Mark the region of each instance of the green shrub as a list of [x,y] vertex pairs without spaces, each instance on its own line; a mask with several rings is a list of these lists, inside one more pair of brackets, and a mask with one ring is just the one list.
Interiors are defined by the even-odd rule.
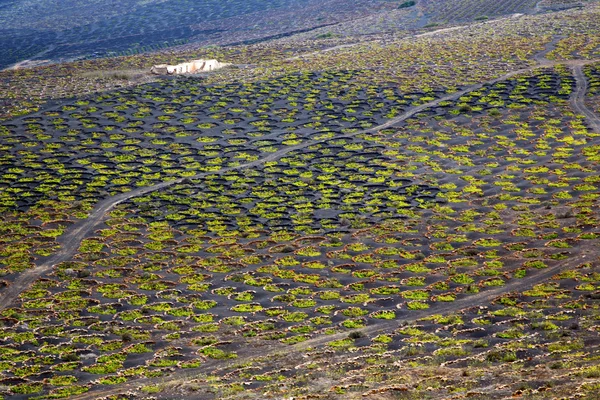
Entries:
[[379,319],[384,319],[389,320],[394,319],[396,318],[396,314],[394,311],[390,310],[380,310],[371,314],[371,317]]
[[417,310],[428,309],[429,307],[430,306],[426,303],[421,301],[411,301],[407,302],[407,308],[410,310]]
[[238,356],[234,353],[224,351],[215,347],[209,346],[201,349],[200,352],[201,354],[205,355],[210,358],[215,359],[230,359],[235,358]]

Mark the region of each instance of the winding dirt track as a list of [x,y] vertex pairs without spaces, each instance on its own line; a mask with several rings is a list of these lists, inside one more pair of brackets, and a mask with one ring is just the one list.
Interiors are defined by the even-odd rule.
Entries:
[[566,37],[562,36],[556,35],[558,36],[554,36],[552,41],[546,44],[545,49],[538,53],[533,56],[533,59],[537,62],[539,66],[543,66],[552,65],[552,61],[547,59],[546,56],[555,49],[559,41]]
[[596,133],[600,134],[600,118],[591,110],[585,105],[585,97],[587,93],[587,80],[584,75],[582,69],[582,65],[575,65],[572,69],[575,78],[577,82],[577,87],[570,98],[570,102],[572,106],[579,114],[584,115],[591,129]]
[[[101,200],[87,218],[70,226],[65,234],[58,239],[62,249],[35,267],[25,272],[0,294],[0,310],[9,307],[23,290],[57,264],[70,259],[75,255],[82,239],[101,226],[108,212],[117,205],[132,198],[169,187],[189,179],[198,179],[211,175],[225,173],[229,171],[250,168],[279,158],[290,152],[302,149],[327,140],[308,142],[281,150],[261,159],[234,167],[225,168],[215,172],[204,173],[188,178],[182,178],[138,189]],[[540,67],[550,67],[560,64],[567,64],[573,68],[577,86],[571,98],[571,104],[576,111],[586,116],[587,121],[595,131],[600,133],[600,119],[586,107],[583,100],[587,90],[587,84],[581,66],[600,61],[600,60],[572,61],[550,61],[544,58],[558,40],[554,39],[544,51],[536,55],[537,65],[508,73],[492,80],[474,85],[422,105],[410,108],[402,114],[378,126],[339,137],[352,137],[362,134],[375,132],[395,125],[429,108],[437,106],[442,101],[455,100],[467,93],[479,89],[487,84],[493,84],[530,71]],[[514,291],[519,292],[550,278],[566,267],[574,266],[588,260],[587,256],[594,252],[594,248],[585,248],[576,256],[567,263],[560,263],[522,279],[511,281],[505,286],[487,290],[449,303],[435,306],[429,309],[412,313],[401,322],[410,322],[435,313],[450,313],[479,304],[484,304],[502,294]],[[239,352],[235,364],[259,357],[285,353],[292,357],[299,357],[307,347],[313,347],[348,335],[340,334],[310,340],[292,347],[277,345],[257,349],[247,345]],[[73,399],[92,399],[124,392],[145,384],[157,383],[156,379],[143,378],[114,388],[92,392],[73,397]],[[217,366],[222,367],[223,363],[210,361],[194,371],[180,370],[160,381],[177,382],[203,374]],[[362,333],[373,334],[382,331],[387,331],[398,327],[399,321],[385,321],[374,326],[363,328]]]

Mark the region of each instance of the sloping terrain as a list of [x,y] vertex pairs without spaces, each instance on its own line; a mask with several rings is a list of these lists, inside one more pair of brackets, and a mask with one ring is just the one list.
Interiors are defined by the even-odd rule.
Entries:
[[338,0],[316,1],[312,0],[226,1],[136,0],[83,2],[79,0],[58,1],[40,0],[12,0],[0,2],[0,69],[12,66],[47,64],[53,62],[145,53],[188,43],[194,46],[221,45],[257,42],[306,32],[312,37],[380,34],[384,32],[411,32],[417,29],[500,17],[517,13],[532,13],[582,5],[568,0],[546,3],[532,0],[524,1],[457,0],[447,1],[423,0],[412,2],[369,0],[352,1]]
[[337,0],[320,1],[308,0],[293,1],[289,0],[247,1],[228,0],[196,1],[189,0],[165,1],[119,1],[83,2],[76,0],[62,2],[20,0],[5,5],[0,11],[0,69],[28,59],[49,60],[66,60],[146,52],[185,43],[190,40],[202,44],[213,44],[243,42],[332,24],[366,14],[374,10],[389,8],[388,3],[374,0],[363,0],[348,2]]
[[[403,30],[355,40],[306,37],[306,33],[262,43],[91,61],[2,72],[3,87],[32,103],[18,110],[8,107],[0,134],[0,397],[14,399],[165,399],[180,398],[413,399],[596,398],[599,387],[600,228],[598,164],[600,160],[600,5],[592,2],[584,7],[540,15],[515,16],[407,36]],[[149,79],[140,71],[158,60],[175,61],[207,54],[237,65],[208,75]]]

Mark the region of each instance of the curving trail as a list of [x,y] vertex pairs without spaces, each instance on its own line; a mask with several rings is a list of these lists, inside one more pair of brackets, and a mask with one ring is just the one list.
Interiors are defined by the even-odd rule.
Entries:
[[591,110],[585,105],[585,97],[587,93],[587,80],[582,70],[582,65],[575,65],[572,69],[576,80],[577,86],[570,99],[570,103],[575,110],[580,114],[585,116],[590,128],[596,133],[600,134],[600,118]]
[[28,59],[18,62],[0,71],[0,72],[20,69],[29,68],[37,66],[42,65],[49,60],[40,60],[40,58],[49,52],[53,51],[57,47],[54,45],[50,45],[48,48],[32,56]]
[[547,60],[546,56],[555,49],[557,44],[566,37],[564,36],[558,35],[553,37],[553,40],[547,44],[544,50],[534,55],[533,58],[538,64],[540,66],[544,66],[548,65],[549,66],[554,65],[552,60]]
[[[553,277],[565,269],[572,268],[587,262],[595,256],[598,251],[596,247],[592,245],[587,245],[580,248],[577,256],[572,258],[567,262],[555,262],[556,265],[547,268],[520,279],[512,279],[504,286],[487,289],[481,292],[458,299],[453,302],[438,304],[428,309],[420,311],[411,311],[408,317],[402,317],[401,321],[389,320],[382,321],[376,325],[366,327],[360,330],[363,333],[371,335],[387,332],[400,326],[399,322],[414,322],[422,318],[436,314],[455,313],[463,309],[486,304],[500,296],[509,293],[514,292],[518,293],[526,290]],[[318,338],[302,342],[297,346],[302,348],[313,347],[318,345],[322,345],[333,340],[340,339],[347,337],[347,333],[331,335],[322,338]],[[415,316],[411,315],[415,312]]]

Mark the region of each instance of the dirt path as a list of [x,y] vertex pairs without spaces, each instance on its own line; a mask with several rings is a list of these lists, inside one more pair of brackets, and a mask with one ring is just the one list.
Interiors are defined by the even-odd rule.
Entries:
[[553,37],[553,40],[547,44],[544,50],[534,55],[533,59],[537,62],[539,66],[553,65],[553,61],[547,59],[546,56],[555,49],[559,41],[566,37],[558,35]]
[[[541,283],[551,278],[555,275],[566,269],[574,268],[593,259],[598,253],[598,249],[593,245],[589,244],[580,248],[577,256],[570,259],[567,261],[555,262],[556,265],[532,274],[520,279],[513,279],[505,285],[485,290],[476,294],[470,295],[452,302],[437,304],[429,309],[415,312],[415,316],[403,317],[400,321],[396,320],[386,320],[372,326],[361,329],[361,333],[372,335],[387,332],[400,326],[400,322],[414,322],[422,318],[436,314],[443,314],[456,313],[464,309],[488,303],[502,295],[507,294],[512,292],[519,293],[531,288],[537,284]],[[333,340],[339,339],[347,337],[347,333],[339,333],[341,334],[330,335],[323,338],[317,338],[300,343],[301,348],[307,348],[325,344]]]
[[575,77],[577,86],[570,99],[570,103],[575,110],[580,114],[585,116],[590,128],[596,133],[600,134],[600,118],[591,110],[585,105],[585,97],[587,93],[587,80],[582,70],[582,65],[576,65],[572,67],[574,77]]
[[42,65],[48,62],[50,60],[39,60],[39,58],[43,56],[49,52],[54,50],[57,46],[51,45],[50,47],[34,55],[29,59],[24,60],[14,64],[0,71],[6,71],[19,69],[30,68],[37,66]]
[[308,58],[313,56],[341,49],[355,47],[362,44],[370,42],[358,42],[356,43],[344,44],[331,47],[316,51],[309,53],[302,54],[284,59],[283,61],[292,61],[300,59]]

